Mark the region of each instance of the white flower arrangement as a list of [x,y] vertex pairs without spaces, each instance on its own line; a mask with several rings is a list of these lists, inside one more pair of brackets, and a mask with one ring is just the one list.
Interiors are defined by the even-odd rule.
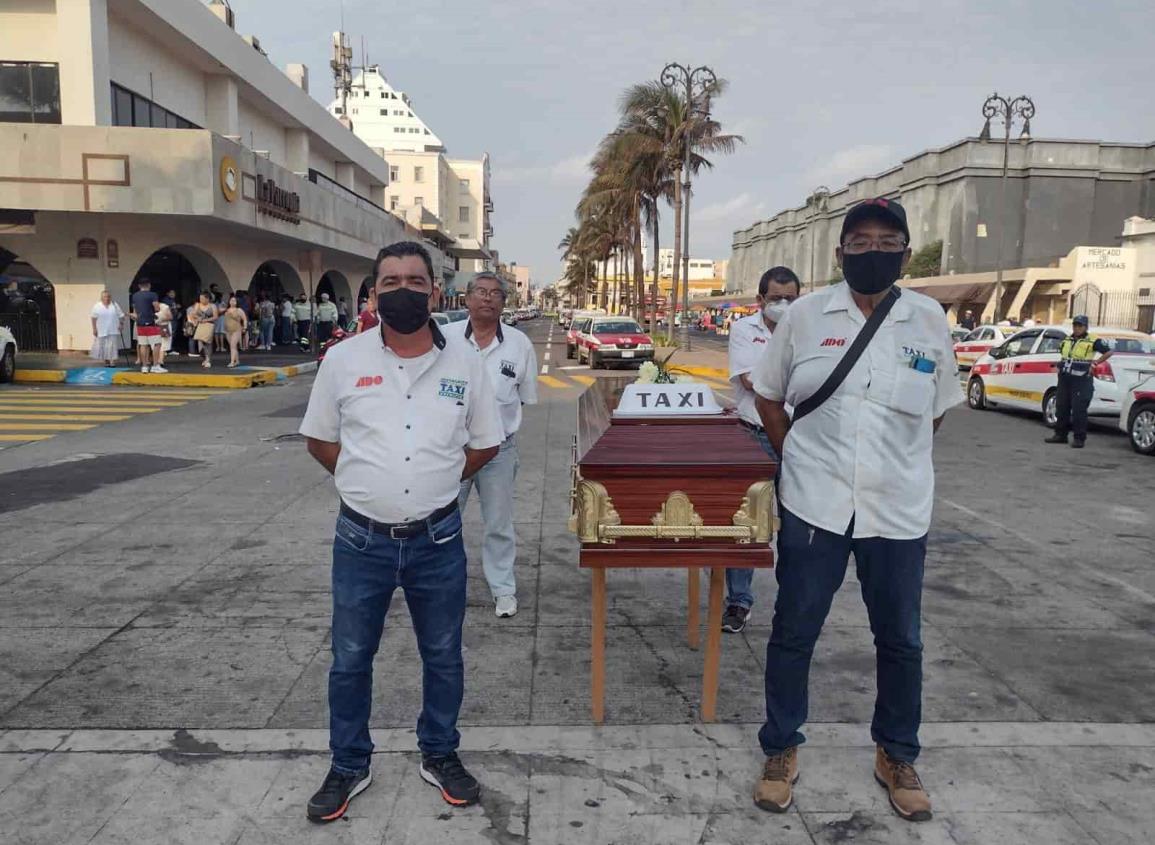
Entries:
[[676,352],[672,352],[660,361],[645,361],[639,368],[636,383],[645,384],[657,384],[692,383],[697,380],[688,373],[681,372],[674,368],[669,366],[669,361]]
[[657,383],[660,372],[659,366],[652,361],[645,361],[639,368],[636,383],[647,384]]

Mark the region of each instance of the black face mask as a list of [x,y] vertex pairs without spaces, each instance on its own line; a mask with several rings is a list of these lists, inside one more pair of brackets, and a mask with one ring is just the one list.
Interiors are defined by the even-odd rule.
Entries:
[[845,278],[851,289],[862,294],[869,295],[881,293],[895,283],[900,278],[905,252],[893,252],[871,251],[855,255],[843,253],[842,260],[842,267]]
[[389,292],[377,294],[377,307],[379,318],[391,329],[401,334],[412,334],[428,323],[430,317],[428,293],[404,288],[400,288]]

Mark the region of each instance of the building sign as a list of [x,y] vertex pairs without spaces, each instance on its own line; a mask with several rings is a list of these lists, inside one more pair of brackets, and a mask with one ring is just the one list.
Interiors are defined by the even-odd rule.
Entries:
[[221,160],[219,174],[219,181],[222,194],[228,202],[235,202],[240,189],[241,179],[240,171],[234,159],[226,154]]
[[296,224],[300,224],[300,196],[295,192],[291,192],[277,186],[274,180],[266,178],[258,174],[256,178],[256,198],[258,209],[261,213]]
[[1127,270],[1127,258],[1123,248],[1089,247],[1084,249],[1079,265],[1079,270]]
[[110,269],[119,267],[119,250],[117,240],[109,238],[106,242],[106,255],[107,265]]
[[97,241],[92,238],[82,238],[77,241],[77,259],[99,259],[99,246]]
[[1094,284],[1100,291],[1129,291],[1137,287],[1136,266],[1136,252],[1134,248],[1126,247],[1079,247],[1076,251],[1072,290],[1086,284]]

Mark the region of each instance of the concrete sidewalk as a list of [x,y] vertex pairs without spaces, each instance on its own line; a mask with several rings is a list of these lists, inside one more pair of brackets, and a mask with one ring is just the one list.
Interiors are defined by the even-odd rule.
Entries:
[[510,620],[496,620],[479,562],[479,506],[471,502],[464,519],[470,564],[465,634],[466,692],[462,713],[463,757],[486,787],[482,807],[453,810],[417,778],[413,725],[422,700],[420,664],[403,597],[395,595],[376,666],[372,719],[376,780],[344,821],[319,829],[304,820],[304,803],[326,772],[331,543],[336,500],[331,480],[308,458],[296,433],[310,379],[297,379],[215,403],[192,403],[162,422],[141,417],[0,453],[0,842],[4,845],[315,843],[638,843],[953,843],[957,845],[1149,845],[1155,838],[1155,571],[1155,528],[1148,509],[1155,482],[1121,436],[1098,427],[1083,452],[1048,453],[1038,422],[1016,414],[951,411],[938,438],[938,485],[924,591],[923,774],[937,817],[921,826],[898,821],[872,777],[869,733],[875,670],[871,636],[852,569],[836,598],[812,664],[809,725],[795,810],[778,817],[754,809],[749,795],[762,763],[755,734],[763,713],[764,653],[775,590],[772,573],[756,573],[754,618],[744,634],[724,637],[717,725],[701,725],[698,716],[702,654],[685,647],[685,574],[674,571],[615,570],[609,577],[606,726],[589,723],[589,574],[576,566],[577,544],[564,526],[569,510],[569,449],[577,418],[572,391],[543,391],[542,405],[526,408],[515,507],[520,613]]
[[315,371],[319,364],[313,356],[294,352],[241,352],[241,367],[227,369],[227,353],[215,353],[213,369],[204,369],[199,359],[175,354],[167,356],[164,366],[169,372],[164,374],[142,373],[136,366],[126,366],[123,353],[117,367],[107,368],[83,353],[20,353],[14,380],[18,383],[52,383],[96,386],[105,385],[129,385],[159,387],[245,388],[271,383]]

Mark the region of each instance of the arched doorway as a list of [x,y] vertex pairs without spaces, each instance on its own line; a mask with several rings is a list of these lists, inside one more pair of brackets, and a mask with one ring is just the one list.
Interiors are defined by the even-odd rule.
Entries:
[[0,247],[0,323],[11,330],[21,351],[57,351],[55,292],[53,284],[30,264],[8,250]]
[[186,245],[169,245],[154,251],[139,268],[130,286],[130,294],[136,291],[142,278],[149,278],[153,291],[163,297],[171,291],[177,304],[183,308],[195,301],[202,290],[208,290],[226,297],[233,290],[226,273],[210,254],[199,248]]
[[248,287],[250,294],[256,297],[263,293],[279,301],[286,295],[294,298],[305,290],[298,272],[287,262],[273,259],[262,263],[253,274]]
[[365,276],[360,285],[357,297],[357,309],[358,313],[363,310],[373,293],[375,286],[373,276]]

